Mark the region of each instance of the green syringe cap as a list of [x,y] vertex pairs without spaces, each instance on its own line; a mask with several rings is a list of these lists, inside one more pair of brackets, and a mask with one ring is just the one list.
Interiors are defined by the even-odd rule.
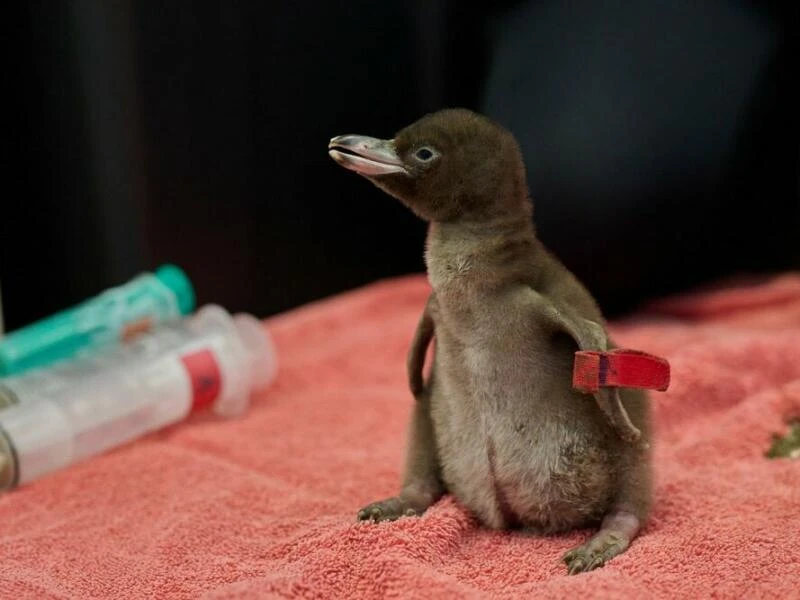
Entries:
[[159,267],[155,272],[155,276],[166,286],[173,291],[177,299],[179,310],[182,315],[188,315],[194,310],[195,306],[196,298],[194,290],[190,280],[183,270],[176,266],[171,264],[166,264]]

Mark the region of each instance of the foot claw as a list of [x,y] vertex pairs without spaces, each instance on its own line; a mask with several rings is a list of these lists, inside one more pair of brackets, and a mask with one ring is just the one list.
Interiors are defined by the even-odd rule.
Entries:
[[565,553],[562,560],[567,564],[567,570],[569,575],[592,571],[597,568],[601,567],[614,557],[623,552],[629,546],[629,541],[626,536],[613,531],[602,531],[584,544]]
[[568,563],[568,574],[573,575],[584,571],[584,561],[580,558],[575,558]]
[[365,507],[358,512],[358,520],[361,521],[369,520],[375,522],[388,521],[392,521],[404,516],[412,517],[419,516],[422,512],[409,501],[400,497],[393,497],[385,500],[373,503]]
[[369,506],[359,511],[358,516],[358,520],[369,520],[377,522],[380,521],[383,514],[379,506]]

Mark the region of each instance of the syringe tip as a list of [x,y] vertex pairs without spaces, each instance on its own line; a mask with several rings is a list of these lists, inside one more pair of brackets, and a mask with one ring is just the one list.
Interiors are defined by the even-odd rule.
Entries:
[[234,316],[234,321],[238,332],[250,356],[251,364],[251,391],[259,391],[265,389],[275,378],[277,371],[277,355],[271,337],[263,323],[253,316],[245,313],[239,313]]

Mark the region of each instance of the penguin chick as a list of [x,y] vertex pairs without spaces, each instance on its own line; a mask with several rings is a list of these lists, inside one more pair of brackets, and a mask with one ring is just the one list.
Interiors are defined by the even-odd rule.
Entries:
[[[589,292],[537,239],[522,156],[514,135],[485,117],[461,108],[430,113],[387,140],[358,135],[337,136],[329,142],[329,154],[338,164],[367,178],[428,223],[425,262],[432,290],[418,324],[406,361],[410,388],[414,398],[402,486],[397,496],[369,504],[358,513],[358,519],[380,521],[421,514],[445,493],[450,493],[488,528],[519,528],[543,534],[599,525],[599,530],[586,542],[563,556],[569,574],[592,570],[626,550],[647,519],[651,503],[649,398],[644,390],[602,389],[593,397],[572,389],[572,370],[577,350],[606,350],[612,348],[601,312]],[[435,336],[433,362],[427,381],[422,377],[426,350]]]

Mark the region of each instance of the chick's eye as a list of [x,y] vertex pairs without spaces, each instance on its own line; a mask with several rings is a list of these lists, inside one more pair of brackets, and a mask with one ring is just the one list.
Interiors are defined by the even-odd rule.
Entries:
[[424,147],[416,151],[415,156],[418,159],[426,162],[430,160],[434,157],[434,153],[430,148]]

